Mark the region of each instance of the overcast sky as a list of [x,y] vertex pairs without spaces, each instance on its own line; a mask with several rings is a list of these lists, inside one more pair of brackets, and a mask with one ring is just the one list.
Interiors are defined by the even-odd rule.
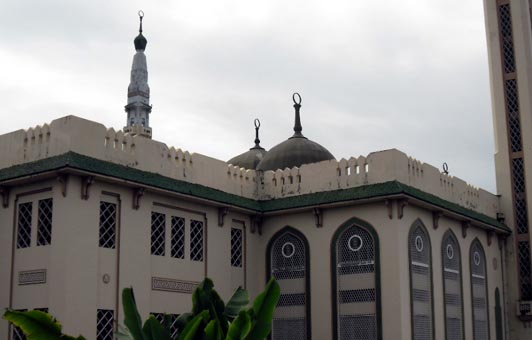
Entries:
[[261,145],[268,149],[290,136],[293,125],[292,93],[296,91],[303,97],[302,122],[304,135],[328,148],[337,159],[368,154],[373,151],[395,148],[439,168],[447,161],[451,174],[490,191],[495,191],[493,134],[483,6],[480,0],[430,0],[330,1],[174,0],[140,1],[2,0],[0,62],[3,68],[0,86],[2,104],[0,134],[37,125],[71,114],[100,122],[109,127],[122,128],[127,120],[124,111],[135,37],[138,29],[138,9],[145,11],[144,32],[148,42],[146,51],[153,109],[150,119],[154,138],[172,146],[226,160],[250,148],[254,140],[253,118],[261,118]]

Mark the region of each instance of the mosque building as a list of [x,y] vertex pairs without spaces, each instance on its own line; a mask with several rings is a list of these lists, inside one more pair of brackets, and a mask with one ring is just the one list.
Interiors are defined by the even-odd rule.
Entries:
[[[152,139],[150,92],[145,51],[148,42],[141,29],[134,41],[135,50],[127,99],[125,128],[118,130],[74,116],[61,117],[49,123],[0,135],[0,308],[47,310],[60,320],[66,333],[98,340],[113,340],[117,322],[122,324],[121,289],[133,286],[142,319],[153,313],[159,319],[166,313],[174,319],[191,308],[191,294],[203,277],[211,277],[225,300],[241,285],[255,297],[271,276],[277,278],[282,292],[274,317],[271,339],[340,339],[492,340],[532,339],[531,205],[527,202],[532,192],[532,136],[532,32],[530,3],[523,0],[484,0],[496,145],[497,194],[487,192],[394,149],[338,160],[324,146],[303,136],[303,123],[307,120],[299,93],[293,94],[294,126],[288,138],[267,151],[260,144],[260,122],[256,119],[254,146],[226,162],[173,147]],[[0,320],[0,339],[25,340],[23,333]]]

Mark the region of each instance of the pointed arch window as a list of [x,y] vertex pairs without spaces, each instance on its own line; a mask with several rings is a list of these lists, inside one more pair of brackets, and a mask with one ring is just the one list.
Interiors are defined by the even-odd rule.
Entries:
[[333,277],[333,293],[335,297],[333,304],[333,313],[334,339],[381,339],[379,307],[380,303],[380,293],[376,284],[379,274],[378,249],[376,234],[370,226],[353,219],[342,226],[333,239],[332,248],[332,256],[334,272]]
[[463,320],[463,308],[462,285],[460,251],[458,240],[452,232],[448,232],[443,239],[442,246],[442,253],[443,271],[445,318],[446,334],[446,339],[451,340],[460,340],[464,339]]
[[269,272],[269,276],[275,277],[279,284],[281,289],[281,295],[275,311],[274,316],[271,335],[271,339],[275,340],[310,339],[310,304],[308,243],[303,235],[294,229],[286,228],[273,237],[268,248]]
[[481,244],[478,240],[475,240],[472,245],[470,251],[471,284],[471,291],[473,319],[473,330],[474,340],[485,340],[489,339],[488,311],[486,265],[486,260],[484,250]]
[[433,333],[433,297],[431,245],[427,231],[421,221],[417,221],[412,227],[410,232],[409,243],[410,275],[411,316],[412,324],[412,338],[415,340],[431,340],[434,338]]

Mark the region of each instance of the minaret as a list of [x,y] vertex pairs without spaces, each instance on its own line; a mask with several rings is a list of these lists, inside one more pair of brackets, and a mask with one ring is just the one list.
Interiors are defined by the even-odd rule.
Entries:
[[495,157],[497,190],[501,197],[500,201],[506,224],[512,228],[513,233],[506,242],[506,291],[508,326],[508,332],[511,339],[532,339],[532,161],[532,99],[531,95],[532,83],[532,21],[529,1],[521,0],[484,0],[485,17],[489,62],[495,142]]
[[150,91],[148,83],[148,77],[146,57],[144,53],[147,44],[147,40],[142,33],[142,22],[144,15],[143,11],[139,11],[140,25],[139,30],[139,34],[134,40],[134,44],[136,52],[134,56],[132,65],[130,83],[128,87],[128,99],[125,108],[125,112],[127,112],[127,121],[123,131],[134,135],[143,136],[148,138],[152,138],[152,131],[149,125],[149,118],[152,108],[149,102]]

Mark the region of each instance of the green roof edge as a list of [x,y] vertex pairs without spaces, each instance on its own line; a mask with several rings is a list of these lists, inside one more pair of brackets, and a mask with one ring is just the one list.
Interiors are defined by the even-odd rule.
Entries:
[[133,182],[200,198],[224,204],[231,205],[261,213],[335,203],[393,195],[403,194],[489,225],[500,231],[512,232],[507,226],[495,219],[394,180],[382,183],[372,184],[345,189],[312,193],[289,197],[258,201],[204,186],[171,178],[158,174],[145,171],[79,154],[71,151],[61,155],[49,157],[44,159],[0,169],[0,182],[68,167],[127,180]]

